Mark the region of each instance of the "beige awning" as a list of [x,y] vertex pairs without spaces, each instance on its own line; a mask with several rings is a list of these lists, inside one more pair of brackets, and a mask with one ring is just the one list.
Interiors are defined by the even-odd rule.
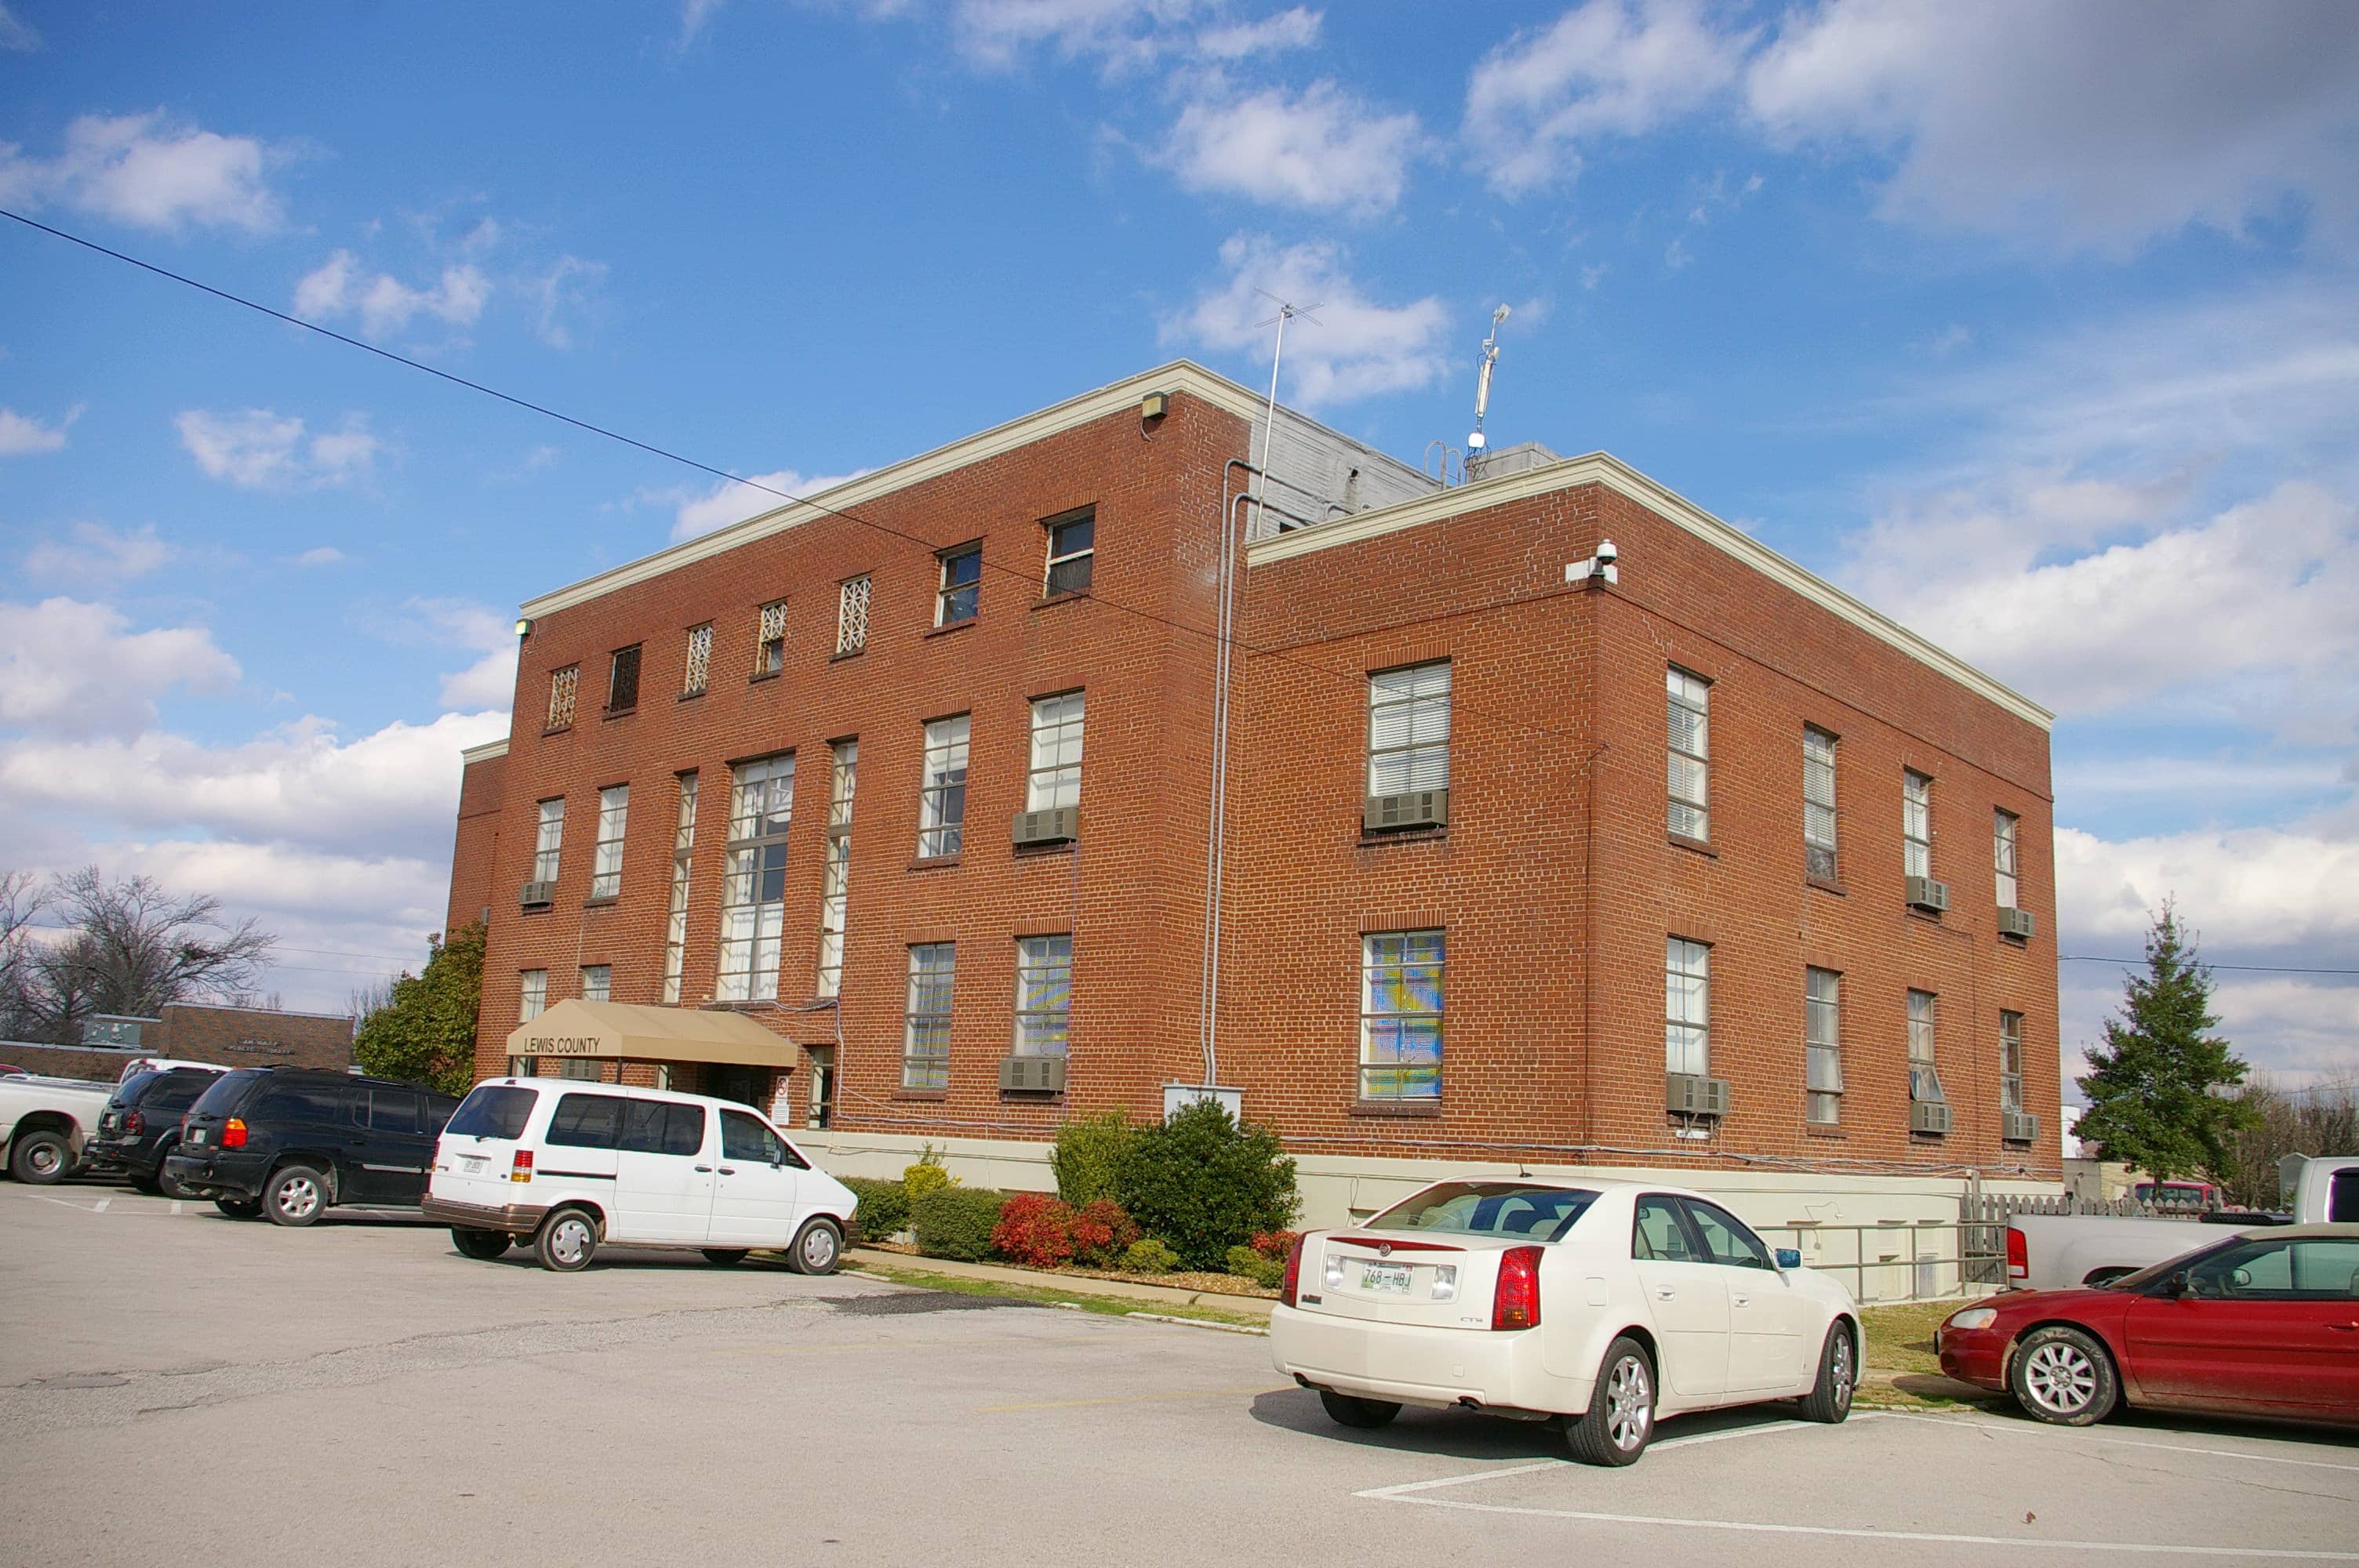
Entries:
[[748,1017],[735,1012],[571,1000],[560,1002],[509,1033],[506,1053],[518,1056],[713,1064],[792,1069],[799,1065],[799,1047]]

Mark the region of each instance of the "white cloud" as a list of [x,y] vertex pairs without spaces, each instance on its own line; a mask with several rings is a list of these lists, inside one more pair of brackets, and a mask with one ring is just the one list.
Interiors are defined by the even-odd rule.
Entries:
[[874,470],[863,469],[842,474],[807,477],[791,469],[750,476],[749,483],[724,480],[704,493],[690,495],[674,490],[649,495],[676,505],[675,518],[669,535],[675,543],[777,508],[789,497],[813,496]]
[[348,416],[340,428],[307,436],[304,419],[266,409],[252,408],[237,411],[186,410],[175,418],[183,445],[206,475],[243,488],[285,490],[337,486],[369,475],[381,445],[359,415]]
[[1519,31],[1484,58],[1470,76],[1463,130],[1475,170],[1501,195],[1514,197],[1572,181],[1582,169],[1583,146],[1606,137],[1640,135],[1702,107],[1735,80],[1747,39],[1718,32],[1695,0],[1589,0],[1537,32]]
[[569,321],[592,310],[593,297],[608,274],[607,264],[587,261],[569,254],[560,256],[548,270],[530,279],[527,287],[537,308],[537,332],[543,343],[560,350],[574,347],[574,328]]
[[444,708],[475,709],[497,708],[504,712],[511,706],[516,682],[519,650],[511,637],[506,647],[489,652],[464,671],[443,676],[440,682],[440,698]]
[[421,314],[462,330],[476,324],[494,288],[489,277],[473,263],[445,266],[437,284],[424,288],[408,286],[386,272],[369,276],[351,250],[340,249],[297,284],[292,313],[301,318],[323,323],[349,316],[357,318],[364,333],[375,338],[398,334]]
[[2062,6],[2034,0],[1990,0],[1973,5],[1925,5],[1904,0],[1832,0],[1792,16],[1746,73],[1751,111],[1777,140],[1882,149],[1896,164],[1881,201],[1886,216],[1933,227],[2012,235],[2044,247],[2125,252],[2194,222],[2234,232],[2251,220],[2309,207],[2325,227],[2349,234],[2354,213],[2350,169],[2359,123],[2359,31],[2341,0],[2224,7],[2197,0],[2091,0]]
[[0,458],[50,452],[62,449],[67,443],[66,431],[82,413],[82,406],[77,405],[62,418],[52,426],[33,416],[20,415],[9,408],[0,406]]
[[127,619],[110,606],[60,597],[31,604],[0,601],[0,727],[37,727],[67,735],[132,734],[155,720],[157,697],[176,687],[204,694],[228,691],[240,678],[241,669],[203,628],[181,627],[130,632]]
[[63,150],[52,159],[29,157],[16,144],[0,144],[0,198],[27,205],[53,201],[126,223],[170,232],[194,226],[273,232],[285,224],[280,201],[266,182],[266,169],[285,160],[286,154],[253,137],[227,136],[169,121],[161,110],[142,114],[79,116],[67,126]]
[[351,559],[344,552],[332,546],[320,546],[305,550],[293,558],[295,564],[307,567],[318,567],[340,564]]
[[2112,842],[2067,826],[2055,833],[2060,926],[2084,952],[2136,954],[2155,907],[2173,896],[2211,952],[2299,954],[2338,944],[2346,953],[2359,945],[2359,903],[2343,892],[2359,877],[2359,839],[2313,826],[2182,831]]
[[8,6],[0,4],[0,49],[19,52],[29,52],[41,47],[40,37],[31,27],[14,15]]
[[1429,384],[1447,365],[1440,346],[1448,312],[1439,297],[1428,297],[1401,306],[1375,305],[1343,269],[1343,254],[1332,243],[1306,243],[1282,248],[1266,236],[1237,234],[1223,243],[1220,254],[1224,276],[1185,310],[1164,318],[1160,338],[1267,358],[1274,334],[1264,323],[1275,308],[1260,290],[1306,308],[1319,305],[1316,321],[1295,321],[1288,331],[1283,370],[1288,401],[1315,406]]
[[158,537],[152,524],[128,533],[114,532],[99,524],[85,522],[74,525],[69,540],[41,541],[26,553],[25,568],[29,577],[109,587],[152,572],[176,557],[177,549]]
[[1204,57],[1224,60],[1237,60],[1259,54],[1309,47],[1318,41],[1324,13],[1299,5],[1258,20],[1209,27],[1199,33],[1194,39],[1194,50]]
[[1142,67],[1174,46],[1173,28],[1209,8],[1203,0],[956,0],[951,16],[957,47],[973,63],[993,69],[1009,69],[1031,48],[1046,48],[1063,59],[1094,58],[1111,70]]
[[1328,79],[1293,94],[1278,87],[1240,95],[1217,80],[1183,109],[1171,131],[1169,151],[1161,157],[1190,190],[1235,193],[1269,204],[1364,214],[1387,211],[1400,200],[1409,163],[1424,141],[1416,114],[1381,113]]

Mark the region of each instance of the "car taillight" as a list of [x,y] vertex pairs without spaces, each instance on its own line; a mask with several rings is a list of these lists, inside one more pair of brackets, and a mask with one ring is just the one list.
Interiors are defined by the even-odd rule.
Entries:
[[515,1184],[529,1183],[533,1178],[534,1155],[531,1151],[519,1149],[514,1152],[512,1166],[511,1179]]
[[2019,1228],[2009,1227],[2006,1234],[2006,1265],[2009,1277],[2011,1281],[2027,1281],[2028,1274],[2027,1238]]
[[125,1135],[136,1138],[144,1135],[144,1116],[139,1110],[131,1110],[124,1115],[122,1121],[122,1129]]
[[222,1129],[219,1146],[225,1149],[244,1148],[247,1142],[247,1128],[241,1119],[232,1117],[224,1122]]
[[1542,1321],[1538,1275],[1542,1249],[1534,1245],[1509,1249],[1501,1255],[1495,1292],[1491,1328],[1495,1331],[1526,1329],[1536,1326]]
[[1297,1306],[1301,1263],[1306,1238],[1299,1235],[1290,1246],[1285,1264],[1282,1284],[1282,1304],[1290,1307]]

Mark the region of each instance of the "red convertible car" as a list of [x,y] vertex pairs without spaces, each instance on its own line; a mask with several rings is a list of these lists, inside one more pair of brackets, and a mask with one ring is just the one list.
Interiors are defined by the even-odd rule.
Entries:
[[1961,1310],[1946,1321],[1936,1336],[1941,1369],[1951,1378],[2012,1394],[2027,1411],[2043,1421],[2077,1426],[2095,1422],[2121,1405],[2359,1424],[2359,1224],[2297,1226],[2231,1238],[2095,1288],[2005,1293]]

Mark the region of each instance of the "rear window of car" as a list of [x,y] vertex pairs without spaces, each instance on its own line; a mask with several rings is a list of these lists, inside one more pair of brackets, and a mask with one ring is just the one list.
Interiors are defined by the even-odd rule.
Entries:
[[201,1095],[191,1108],[190,1114],[226,1116],[238,1107],[251,1088],[268,1076],[266,1071],[258,1069],[239,1069],[223,1074]]
[[443,1130],[446,1133],[513,1141],[520,1138],[537,1103],[537,1091],[514,1086],[484,1084],[475,1088],[461,1104]]
[[116,1108],[126,1108],[137,1106],[146,1093],[163,1075],[151,1071],[137,1074],[123,1081],[111,1098],[110,1104]]
[[211,1087],[219,1075],[194,1070],[174,1070],[156,1076],[157,1081],[147,1086],[139,1102],[143,1108],[151,1112],[171,1112],[186,1110]]
[[1560,1240],[1597,1198],[1596,1191],[1535,1185],[1518,1182],[1465,1182],[1440,1183],[1381,1213],[1362,1228],[1408,1230],[1480,1236],[1521,1237],[1538,1241]]

